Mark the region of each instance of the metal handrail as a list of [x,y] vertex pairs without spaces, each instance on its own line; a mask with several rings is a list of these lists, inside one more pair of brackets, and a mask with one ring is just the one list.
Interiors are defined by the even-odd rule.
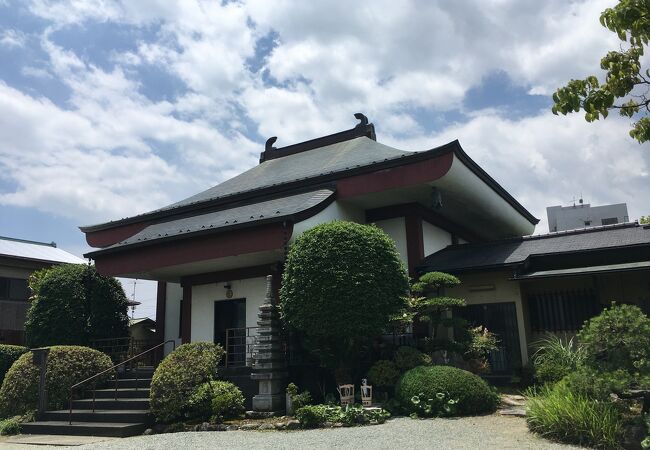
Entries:
[[[175,350],[176,342],[175,340],[167,340],[139,354],[117,364],[108,369],[106,369],[84,380],[73,385],[69,389],[69,424],[72,424],[72,408],[73,390],[78,387],[107,373],[113,371],[118,367],[126,364],[146,354],[164,346],[169,343],[173,343],[173,350]],[[92,411],[95,412],[96,388],[96,381],[93,385],[93,406]],[[115,378],[115,398],[117,401],[117,375]],[[138,382],[137,369],[136,372],[136,392],[138,388]]]

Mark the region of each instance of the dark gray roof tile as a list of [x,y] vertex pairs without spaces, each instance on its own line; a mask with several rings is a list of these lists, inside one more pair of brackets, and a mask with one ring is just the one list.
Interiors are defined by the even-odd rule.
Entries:
[[276,221],[280,218],[289,216],[299,213],[316,206],[325,201],[333,195],[334,191],[330,189],[317,190],[240,206],[194,216],[153,224],[125,240],[108,248],[123,247],[141,241],[158,239],[203,231],[208,228],[213,230],[235,224],[251,223],[263,220],[265,216],[270,216]]
[[484,243],[451,245],[426,257],[421,266],[423,270],[450,271],[467,270],[512,265],[521,263],[532,255],[560,254],[580,251],[646,244],[650,246],[650,227],[630,223],[546,234]]

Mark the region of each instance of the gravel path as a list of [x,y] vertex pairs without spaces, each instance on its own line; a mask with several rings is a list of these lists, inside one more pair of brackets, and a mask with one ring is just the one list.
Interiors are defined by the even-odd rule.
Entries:
[[[218,448],[247,450],[262,449],[307,449],[311,450],[330,449],[400,449],[524,449],[547,450],[576,449],[580,447],[557,444],[540,438],[528,432],[524,419],[495,415],[452,419],[415,420],[407,418],[396,418],[380,426],[310,430],[286,432],[242,431],[177,433],[145,436],[103,442],[75,448],[99,450],[120,449],[132,450],[165,449],[186,449],[197,450]],[[12,448],[26,450],[32,446],[12,444]],[[32,448],[57,448],[40,446]]]

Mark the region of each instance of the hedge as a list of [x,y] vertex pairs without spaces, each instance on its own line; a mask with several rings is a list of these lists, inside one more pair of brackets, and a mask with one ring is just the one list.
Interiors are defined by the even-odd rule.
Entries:
[[2,384],[2,382],[8,370],[21,355],[29,351],[26,347],[15,345],[0,344],[0,387]]
[[401,377],[396,386],[396,398],[406,407],[412,404],[412,399],[419,396],[428,399],[434,399],[441,394],[455,402],[454,409],[456,415],[469,415],[493,412],[499,404],[499,395],[483,379],[467,371],[449,366],[419,366],[408,371]]
[[217,375],[217,367],[223,356],[224,352],[221,346],[207,342],[196,342],[182,345],[164,358],[155,371],[152,380],[150,394],[152,412],[159,422],[167,423],[183,419],[189,413],[190,399],[199,386],[206,382],[214,380]]
[[[48,394],[48,409],[61,409],[68,406],[69,388],[73,385],[104,370],[110,369],[113,365],[109,356],[91,348],[76,346],[52,346],[49,351],[46,373],[46,387]],[[13,364],[7,373],[0,389],[0,417],[6,417],[25,414],[37,408],[39,373],[38,367],[33,363],[33,357],[31,353],[25,353]],[[108,373],[97,380],[99,386],[112,375]],[[77,390],[78,395],[83,391]]]

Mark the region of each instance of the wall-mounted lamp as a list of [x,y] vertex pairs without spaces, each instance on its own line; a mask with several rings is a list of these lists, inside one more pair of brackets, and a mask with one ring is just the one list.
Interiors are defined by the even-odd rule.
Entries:
[[226,297],[229,299],[233,297],[232,285],[229,281],[225,283],[223,287],[226,289]]
[[442,208],[442,196],[440,191],[435,187],[433,187],[431,193],[431,207],[435,209],[439,209]]

